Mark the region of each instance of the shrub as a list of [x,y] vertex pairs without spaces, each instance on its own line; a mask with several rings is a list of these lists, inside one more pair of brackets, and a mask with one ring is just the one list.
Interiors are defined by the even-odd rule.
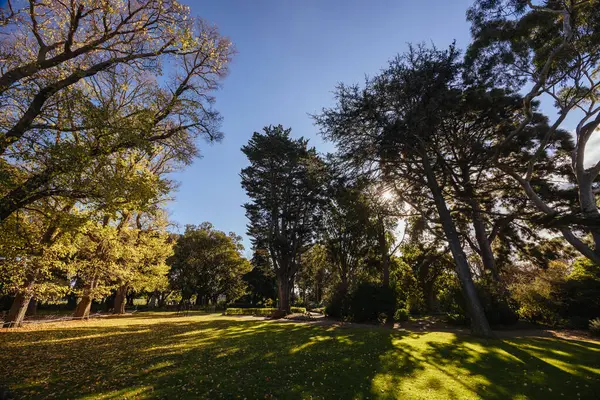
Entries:
[[270,316],[278,309],[274,308],[227,308],[224,315],[245,315],[266,316]]
[[397,309],[394,315],[394,319],[399,322],[409,321],[409,311],[405,308],[400,308],[398,309]]
[[335,290],[329,302],[325,308],[325,315],[335,318],[341,319],[345,319],[349,314],[349,299],[348,292],[346,287],[342,285],[338,285]]
[[387,316],[394,316],[395,300],[393,290],[387,287],[370,283],[365,283],[358,286],[351,296],[350,309],[350,313],[351,319],[355,322],[379,322],[381,313]]
[[[511,325],[517,322],[519,316],[515,310],[516,307],[509,297],[508,292],[496,283],[488,280],[480,280],[475,283],[477,293],[487,319],[491,326],[504,325]],[[469,317],[462,291],[458,280],[454,280],[441,291],[439,299],[442,311],[446,312],[449,317],[449,323],[460,325],[468,324]]]
[[[266,316],[270,316],[274,314],[279,309],[275,308],[227,308],[224,315],[243,315]],[[305,313],[306,309],[303,307],[291,307],[291,313]]]
[[566,264],[556,261],[550,262],[547,268],[534,271],[531,275],[524,275],[521,280],[511,287],[514,300],[519,304],[519,315],[533,322],[539,322],[551,325],[564,325],[576,328],[585,328],[590,320],[596,318],[600,315],[600,272],[598,267],[585,260],[577,260],[571,268]]
[[516,323],[519,318],[515,310],[516,306],[511,306],[511,302],[507,290],[496,282],[485,280],[481,280],[475,285],[487,319],[491,326],[502,325],[511,325]]
[[590,334],[593,336],[600,337],[600,318],[595,318],[597,319],[590,320],[589,325]]

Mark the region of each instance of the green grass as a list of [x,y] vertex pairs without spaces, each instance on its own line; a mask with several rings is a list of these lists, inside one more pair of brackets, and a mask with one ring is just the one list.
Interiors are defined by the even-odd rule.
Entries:
[[346,328],[260,321],[197,313],[184,317],[171,313],[145,313],[132,316],[64,323],[31,330],[0,331],[0,386],[7,388],[18,398],[121,399],[163,398],[250,399],[276,398],[295,399],[474,399],[588,399],[597,398],[600,391],[600,343],[541,338],[518,338],[507,340],[481,340],[449,333],[405,333],[382,328]]

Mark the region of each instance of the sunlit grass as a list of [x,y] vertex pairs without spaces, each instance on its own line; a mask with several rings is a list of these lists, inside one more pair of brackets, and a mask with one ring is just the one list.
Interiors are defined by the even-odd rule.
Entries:
[[184,317],[169,313],[149,313],[132,316],[48,325],[33,330],[0,331],[0,386],[6,387],[18,398],[136,399],[153,398],[176,399],[218,398],[363,399],[538,399],[595,399],[600,389],[600,344],[596,342],[572,341],[544,338],[521,338],[487,341],[443,332],[421,333],[405,333],[382,328],[347,328],[271,322],[216,315],[196,314]]

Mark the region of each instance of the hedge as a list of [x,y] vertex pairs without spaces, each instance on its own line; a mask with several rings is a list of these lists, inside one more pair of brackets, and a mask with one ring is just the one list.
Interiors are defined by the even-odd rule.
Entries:
[[[269,316],[275,312],[278,308],[227,308],[224,315],[246,315],[265,316]],[[291,307],[291,313],[306,313],[306,308],[302,307]]]

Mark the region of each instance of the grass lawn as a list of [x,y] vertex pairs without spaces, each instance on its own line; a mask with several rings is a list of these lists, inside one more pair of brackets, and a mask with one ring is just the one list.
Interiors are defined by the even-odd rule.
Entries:
[[203,314],[181,317],[171,313],[146,313],[129,316],[49,325],[30,330],[0,331],[0,386],[7,388],[18,398],[121,399],[165,398],[250,399],[278,398],[293,399],[475,399],[600,399],[600,343],[594,342],[541,338],[521,338],[487,341],[443,332],[409,333],[380,328],[353,328],[270,322]]

